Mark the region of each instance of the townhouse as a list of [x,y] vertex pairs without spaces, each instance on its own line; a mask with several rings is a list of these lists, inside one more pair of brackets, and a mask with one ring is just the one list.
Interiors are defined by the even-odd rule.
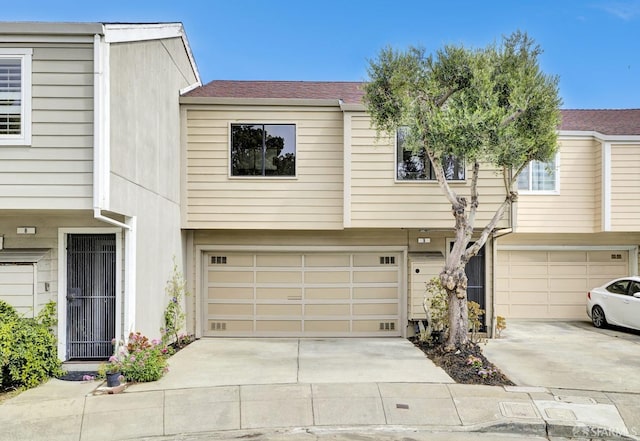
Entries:
[[135,25],[92,23],[0,23],[0,270],[0,297],[30,317],[50,300],[58,302],[58,354],[62,360],[107,358],[112,352],[111,338],[121,339],[134,329],[157,336],[166,302],[164,291],[166,280],[172,276],[173,260],[182,268],[184,248],[180,222],[180,150],[179,93],[199,84],[199,76],[181,23]]

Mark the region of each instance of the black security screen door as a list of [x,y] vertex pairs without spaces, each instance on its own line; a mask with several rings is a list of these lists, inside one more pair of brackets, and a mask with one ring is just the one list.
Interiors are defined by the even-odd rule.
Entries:
[[[465,268],[465,272],[468,280],[467,283],[467,297],[468,301],[473,301],[479,304],[481,309],[486,310],[486,301],[485,288],[486,284],[485,271],[485,247],[483,246],[476,255],[470,259]],[[483,332],[486,331],[486,325],[485,320],[486,314],[483,314],[480,318],[482,325],[479,331]],[[453,241],[450,245],[450,250],[453,246]],[[473,244],[472,242],[469,246]]]
[[67,360],[104,359],[109,357],[113,350],[111,342],[115,336],[116,276],[116,242],[114,234],[70,234],[67,241]]

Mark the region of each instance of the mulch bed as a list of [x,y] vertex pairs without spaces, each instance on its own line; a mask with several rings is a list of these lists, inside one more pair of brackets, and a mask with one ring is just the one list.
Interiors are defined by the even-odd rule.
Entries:
[[[413,344],[421,349],[436,365],[440,367],[455,381],[462,384],[474,384],[500,386],[510,385],[515,385],[498,368],[485,358],[480,347],[476,343],[471,343],[466,347],[457,351],[448,352],[444,350],[444,345],[435,345],[428,342],[421,342],[414,339]],[[478,358],[482,361],[482,369],[487,373],[484,375],[479,374],[479,369],[468,363],[470,356]]]

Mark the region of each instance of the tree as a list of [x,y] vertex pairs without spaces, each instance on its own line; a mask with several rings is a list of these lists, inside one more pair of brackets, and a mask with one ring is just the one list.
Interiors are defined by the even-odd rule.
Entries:
[[[364,86],[365,94],[364,100],[377,132],[395,133],[399,128],[406,130],[405,144],[416,152],[424,152],[430,161],[440,188],[450,203],[455,221],[455,241],[440,274],[440,279],[448,294],[450,330],[446,348],[452,350],[468,344],[467,289],[466,264],[482,248],[509,206],[517,200],[516,179],[531,160],[548,161],[556,152],[561,100],[558,94],[558,77],[543,74],[538,63],[538,56],[543,52],[526,33],[517,32],[503,38],[501,45],[492,44],[482,49],[469,49],[462,46],[447,45],[433,55],[426,55],[423,49],[412,47],[405,51],[398,51],[388,48],[382,50],[377,59],[370,61],[368,71],[370,81]],[[505,198],[472,244],[477,211],[479,206],[478,179],[481,166],[497,170],[503,177]],[[461,195],[448,184],[443,169],[443,162],[452,157],[463,158],[470,169],[469,194]]]

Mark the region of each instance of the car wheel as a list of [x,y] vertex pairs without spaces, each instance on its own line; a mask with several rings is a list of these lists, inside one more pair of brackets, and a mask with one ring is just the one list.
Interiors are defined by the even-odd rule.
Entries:
[[594,306],[592,310],[592,321],[593,325],[597,328],[602,328],[606,327],[607,323],[604,312],[600,306]]

